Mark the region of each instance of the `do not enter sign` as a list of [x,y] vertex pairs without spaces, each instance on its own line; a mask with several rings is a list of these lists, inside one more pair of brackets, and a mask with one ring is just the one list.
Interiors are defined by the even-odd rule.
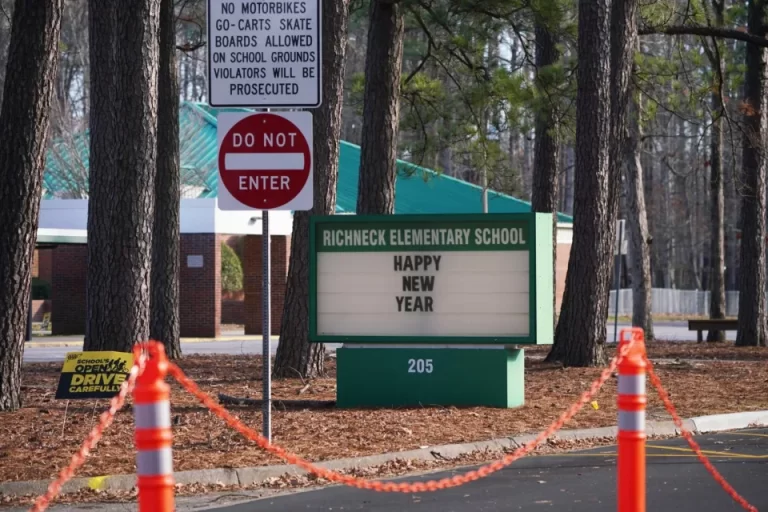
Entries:
[[218,116],[219,154],[218,160],[219,176],[219,204],[221,209],[239,210],[246,209],[275,210],[307,210],[312,208],[312,115],[308,112],[289,112],[285,113],[223,113]]

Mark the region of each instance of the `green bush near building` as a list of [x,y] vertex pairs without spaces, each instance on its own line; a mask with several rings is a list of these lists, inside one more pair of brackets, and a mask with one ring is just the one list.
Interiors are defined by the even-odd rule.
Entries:
[[241,262],[237,254],[229,245],[222,243],[221,248],[221,287],[223,292],[238,292],[243,290],[243,271]]

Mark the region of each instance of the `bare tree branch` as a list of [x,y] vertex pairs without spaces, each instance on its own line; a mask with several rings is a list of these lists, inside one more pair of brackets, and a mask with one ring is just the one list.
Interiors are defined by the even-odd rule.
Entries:
[[184,52],[193,52],[206,46],[206,43],[202,41],[199,41],[194,43],[188,42],[181,45],[176,46],[177,50]]
[[764,48],[768,48],[768,41],[765,37],[749,33],[744,30],[719,27],[712,27],[697,25],[682,25],[678,26],[654,27],[644,27],[638,30],[638,35],[645,35],[661,34],[672,35],[691,35],[738,40],[757,45]]
[[405,80],[403,84],[408,84],[414,77],[417,74],[422,70],[427,61],[431,58],[432,44],[432,39],[428,39],[428,44],[426,53],[418,64]]

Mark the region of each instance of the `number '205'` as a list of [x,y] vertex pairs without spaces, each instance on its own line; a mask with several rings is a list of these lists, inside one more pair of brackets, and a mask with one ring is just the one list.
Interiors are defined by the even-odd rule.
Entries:
[[409,359],[408,364],[408,373],[433,373],[433,363],[432,359]]

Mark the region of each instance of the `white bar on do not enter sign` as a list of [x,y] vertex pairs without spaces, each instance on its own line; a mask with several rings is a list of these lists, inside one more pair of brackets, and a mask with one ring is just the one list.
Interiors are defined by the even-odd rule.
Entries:
[[229,153],[225,155],[225,169],[231,171],[302,171],[304,168],[304,153]]

